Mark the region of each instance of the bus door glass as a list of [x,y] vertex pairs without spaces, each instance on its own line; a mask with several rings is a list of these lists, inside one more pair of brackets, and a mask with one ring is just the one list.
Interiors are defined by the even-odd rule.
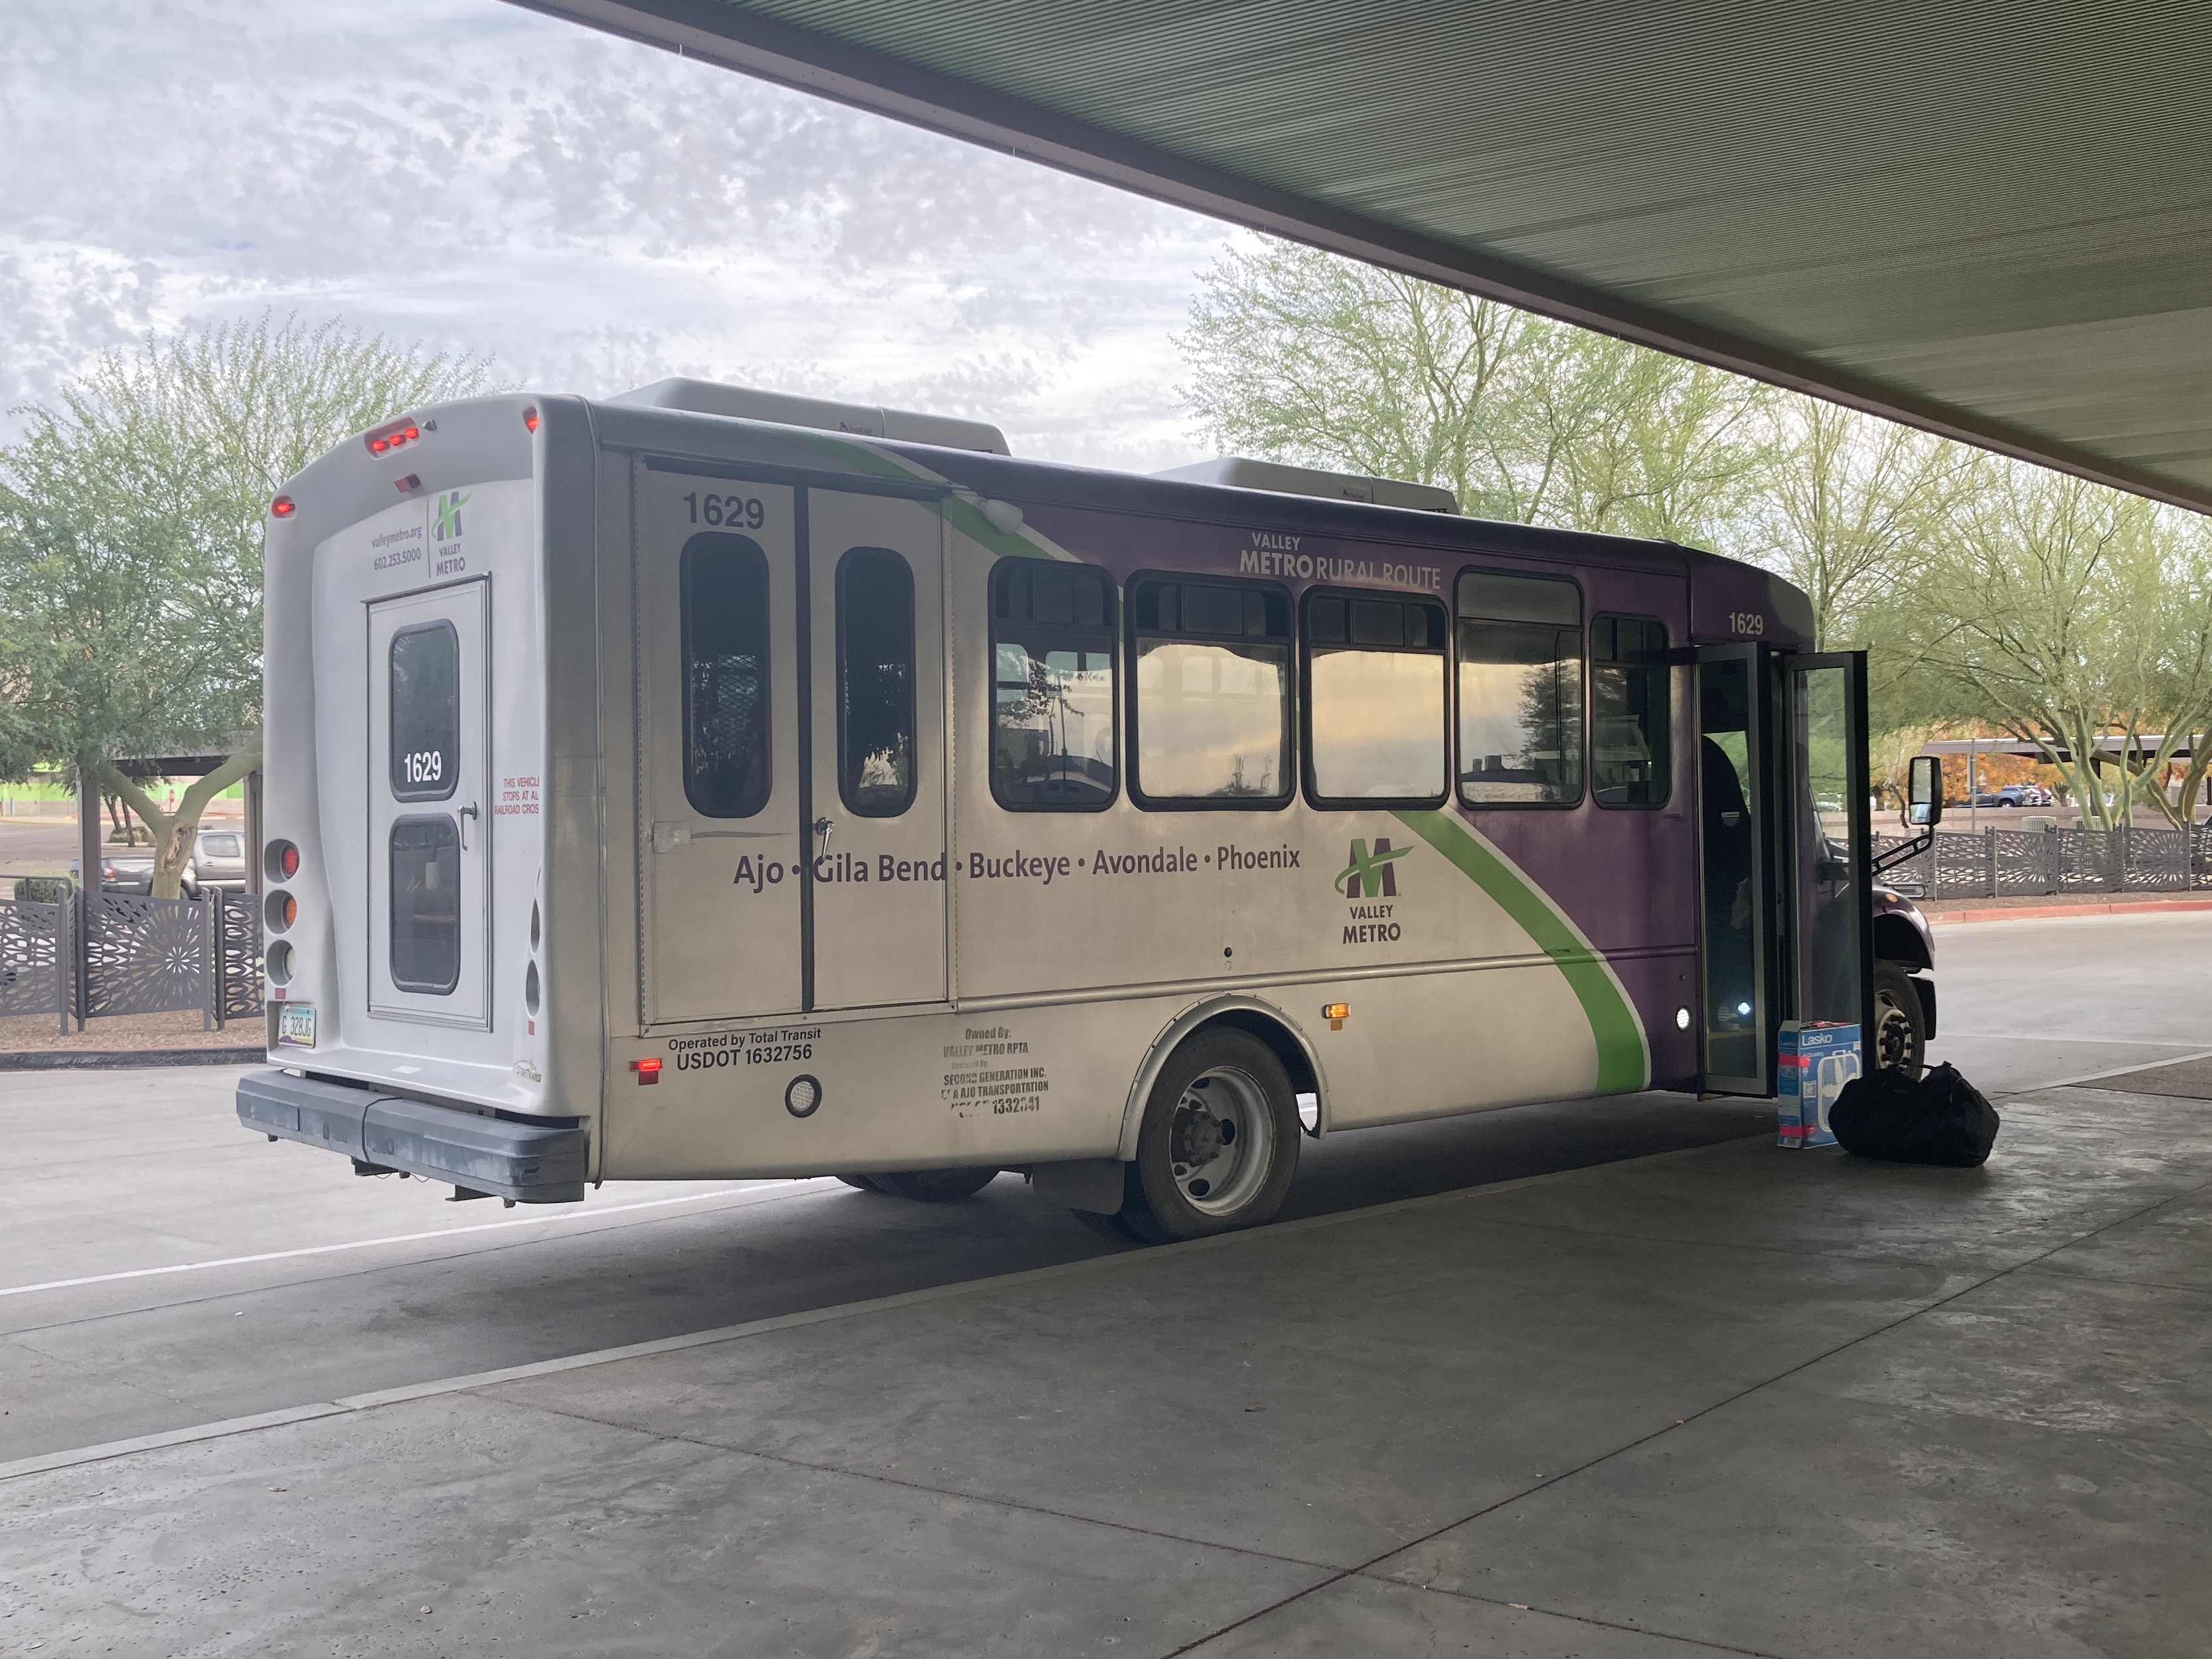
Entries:
[[811,1007],[832,1009],[942,1001],[946,995],[946,852],[942,520],[927,505],[908,499],[811,489],[806,493],[810,626]]
[[1765,1097],[1772,1092],[1776,907],[1769,898],[1774,862],[1769,761],[1771,670],[1765,647],[1745,645],[1709,647],[1698,651],[1698,806],[1705,1087],[1715,1092]]
[[1786,656],[1779,659],[1786,684],[1792,906],[1790,1012],[1804,1024],[1862,1025],[1870,1000],[1869,859],[1870,817],[1865,743],[1864,653]]
[[801,862],[805,848],[800,781],[794,491],[788,487],[669,471],[641,461],[636,467],[635,653],[641,778],[638,831],[641,949],[641,1018],[644,1024],[797,1012],[802,1006]]
[[488,580],[479,579],[373,604],[368,608],[368,977],[370,1012],[379,1017],[477,1027],[489,1024],[489,811]]

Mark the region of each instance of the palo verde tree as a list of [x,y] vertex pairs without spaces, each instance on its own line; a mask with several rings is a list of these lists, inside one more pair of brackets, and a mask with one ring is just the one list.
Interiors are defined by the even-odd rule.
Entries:
[[[343,438],[395,413],[485,387],[485,361],[420,353],[328,323],[316,327],[263,317],[149,341],[136,353],[112,353],[60,394],[58,406],[19,409],[24,435],[0,451],[0,684],[8,690],[9,720],[0,729],[0,766],[15,776],[33,763],[54,764],[121,799],[153,834],[155,895],[175,897],[205,804],[259,763],[262,539],[266,504],[283,480]],[[114,763],[122,756],[229,750],[228,761],[185,790],[174,811],[166,811]]]
[[1830,649],[1866,643],[1887,597],[1917,567],[1923,550],[1943,531],[1978,477],[1972,451],[1931,434],[1795,393],[1775,396],[1767,405],[1771,444],[1755,489],[1746,492],[1742,510],[1752,551],[1805,592],[1813,604],[1820,646]]
[[1721,535],[1768,447],[1758,415],[1771,394],[1751,381],[1460,292],[1296,245],[1267,240],[1252,251],[1229,253],[1206,273],[1178,346],[1194,378],[1185,392],[1209,436],[1228,451],[1450,487],[1468,513],[1517,521],[1710,543]]
[[[2212,545],[2201,520],[2097,484],[2014,462],[1978,458],[1976,482],[1925,552],[1900,606],[1899,638],[1923,666],[2014,736],[2033,743],[2064,779],[2088,826],[2110,830],[2128,823],[2138,802],[2152,805],[2176,823],[2187,819],[2167,795],[2165,781],[2179,750],[2212,724]],[[2101,755],[2106,738],[2122,739],[2118,756]]]

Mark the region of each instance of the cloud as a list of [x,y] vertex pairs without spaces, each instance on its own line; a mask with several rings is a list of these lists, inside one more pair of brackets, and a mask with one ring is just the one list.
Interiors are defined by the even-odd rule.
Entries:
[[1216,222],[489,0],[329,0],[308,8],[268,0],[128,0],[94,9],[61,0],[15,0],[0,60],[0,405],[43,398],[102,351],[161,329],[271,310],[347,322],[434,348],[494,352],[503,374],[550,388],[603,393],[676,372],[980,416],[1004,424],[1022,453],[1138,467],[1170,465],[1196,453],[1176,394],[1173,346],[1196,277],[1231,235]]

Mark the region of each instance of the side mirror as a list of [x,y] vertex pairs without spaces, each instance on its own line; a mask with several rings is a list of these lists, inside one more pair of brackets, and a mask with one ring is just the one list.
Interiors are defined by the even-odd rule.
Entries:
[[1941,823],[1943,811],[1943,787],[1940,758],[1930,756],[1914,757],[1909,763],[1908,801],[1905,820],[1911,828],[1932,830]]

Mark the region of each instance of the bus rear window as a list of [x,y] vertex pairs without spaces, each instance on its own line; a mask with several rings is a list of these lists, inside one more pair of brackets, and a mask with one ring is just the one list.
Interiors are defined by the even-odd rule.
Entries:
[[1583,794],[1583,648],[1580,589],[1571,580],[1470,570],[1460,576],[1456,593],[1459,670],[1459,790],[1469,805],[1561,805],[1577,803]]
[[1591,732],[1593,795],[1601,806],[1654,807],[1665,805],[1671,794],[1670,703],[1668,636],[1663,624],[1656,619],[1602,615],[1594,619],[1591,630]]
[[1274,806],[1287,801],[1290,792],[1290,599],[1282,590],[1256,584],[1154,579],[1134,582],[1131,599],[1135,647],[1134,788],[1146,805]]
[[1442,605],[1422,601],[1316,590],[1305,599],[1307,794],[1316,805],[1437,805],[1447,790],[1446,617]]
[[398,630],[392,638],[388,656],[390,787],[395,799],[410,801],[449,799],[457,788],[460,717],[459,638],[451,621],[439,620]]
[[459,895],[460,864],[457,825],[453,817],[441,815],[403,817],[393,823],[390,834],[390,965],[392,984],[401,991],[449,995],[459,983],[460,962]]
[[992,791],[1000,805],[1018,810],[1097,810],[1110,804],[1116,790],[1115,677],[1116,629],[1113,583],[1104,573],[1087,567],[1015,557],[1000,561],[991,579],[991,649],[993,666]]
[[902,814],[915,796],[915,597],[913,573],[902,556],[888,549],[864,547],[850,550],[841,558],[836,570],[837,709],[840,794],[846,808],[858,816],[888,817]]
[[763,550],[749,538],[724,533],[695,535],[684,546],[680,559],[681,623],[684,678],[684,791],[690,805],[705,817],[747,818],[764,809],[770,793],[769,640],[770,610],[769,567]]

